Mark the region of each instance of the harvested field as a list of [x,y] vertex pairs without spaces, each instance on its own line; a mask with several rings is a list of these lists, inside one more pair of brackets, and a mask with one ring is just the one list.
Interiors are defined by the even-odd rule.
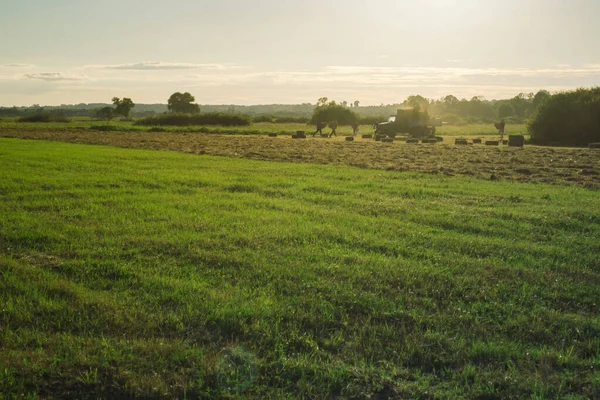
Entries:
[[365,168],[433,173],[448,175],[466,175],[482,179],[498,179],[600,188],[600,152],[596,150],[573,148],[556,148],[533,146],[526,146],[522,149],[512,147],[456,146],[448,139],[436,146],[407,144],[402,141],[383,143],[357,137],[354,142],[346,142],[344,136],[330,139],[308,137],[307,139],[293,140],[288,136],[277,137],[236,135],[195,134],[160,132],[104,132],[47,130],[2,129],[0,136],[16,138],[59,141],[133,148],[176,151],[180,152],[275,161],[347,165]]

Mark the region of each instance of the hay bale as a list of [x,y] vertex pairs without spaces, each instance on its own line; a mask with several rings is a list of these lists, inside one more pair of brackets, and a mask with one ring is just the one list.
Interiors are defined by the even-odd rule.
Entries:
[[271,137],[276,137],[279,136],[275,133],[269,133],[268,136]]
[[443,142],[444,139],[442,138],[444,137],[436,136],[433,138],[438,142]]
[[370,139],[374,136],[371,134],[363,134],[362,137],[364,139]]
[[473,144],[480,144],[482,143],[482,139],[478,138],[472,140]]
[[431,138],[427,139],[422,139],[422,143],[430,144],[434,144],[438,143],[438,140],[434,138]]
[[298,130],[300,131],[296,131],[296,135],[305,135],[305,131],[304,131]]
[[589,143],[589,149],[600,149],[600,143]]
[[455,139],[455,145],[467,145],[468,143],[466,139]]
[[411,144],[414,143],[419,143],[419,140],[417,139],[407,139],[406,142],[407,143]]
[[382,138],[381,141],[386,143],[390,143],[394,142],[394,139],[392,138]]
[[348,136],[344,138],[346,139],[344,140],[349,141],[354,141],[354,137],[352,136]]
[[509,135],[508,146],[515,147],[523,147],[524,145],[524,136],[522,135]]
[[497,145],[495,146],[499,145],[500,142],[497,140],[486,140],[485,145]]

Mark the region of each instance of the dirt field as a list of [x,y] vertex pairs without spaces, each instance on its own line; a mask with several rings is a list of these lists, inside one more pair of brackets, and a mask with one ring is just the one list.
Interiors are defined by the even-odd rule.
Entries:
[[600,150],[527,146],[522,149],[504,146],[490,146],[480,145],[454,146],[454,138],[446,138],[444,142],[435,144],[407,144],[403,142],[385,143],[359,138],[352,142],[346,142],[343,137],[328,139],[318,138],[292,139],[288,136],[272,138],[255,135],[233,135],[133,132],[115,132],[3,129],[0,136],[29,139],[62,141],[76,143],[110,145],[119,147],[177,151],[189,153],[248,158],[262,160],[309,163],[349,165],[364,168],[435,173],[447,175],[467,175],[482,179],[493,179],[573,185],[596,189],[600,188]]

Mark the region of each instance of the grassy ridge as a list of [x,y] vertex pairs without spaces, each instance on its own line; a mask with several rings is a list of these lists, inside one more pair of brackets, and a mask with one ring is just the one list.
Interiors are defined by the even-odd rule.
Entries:
[[376,393],[415,398],[506,397],[562,398],[593,397],[600,391],[599,282],[600,193],[568,187],[520,184],[326,166],[277,163],[0,138],[0,393],[63,397],[135,395],[154,397],[222,397],[233,396],[285,398],[368,397]]

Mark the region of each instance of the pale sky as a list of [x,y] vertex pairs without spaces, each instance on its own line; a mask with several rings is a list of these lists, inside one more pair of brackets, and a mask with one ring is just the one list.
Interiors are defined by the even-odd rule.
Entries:
[[319,97],[371,105],[398,103],[413,93],[436,99],[448,94],[469,98],[476,95],[490,99],[503,98],[544,89],[552,91],[600,85],[600,0],[181,0],[169,2],[162,0],[0,0],[0,106],[41,104],[50,105],[101,102],[109,103],[112,97],[131,97],[135,103],[165,103],[172,92],[191,92],[199,104],[228,104],[315,103]]

